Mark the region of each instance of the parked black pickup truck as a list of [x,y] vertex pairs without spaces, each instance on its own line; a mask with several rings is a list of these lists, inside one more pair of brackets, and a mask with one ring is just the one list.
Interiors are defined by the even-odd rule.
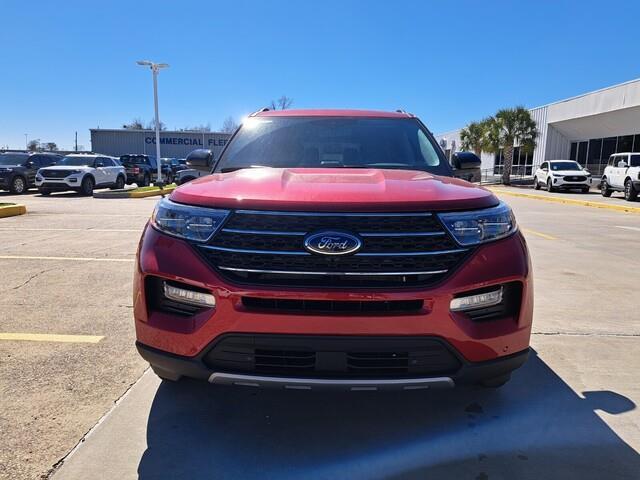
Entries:
[[[141,154],[128,154],[120,157],[120,163],[125,167],[126,173],[126,183],[129,184],[135,183],[139,186],[147,186],[157,181],[157,167],[156,158],[152,156]],[[164,183],[173,183],[173,174],[169,165],[161,164],[161,170]]]

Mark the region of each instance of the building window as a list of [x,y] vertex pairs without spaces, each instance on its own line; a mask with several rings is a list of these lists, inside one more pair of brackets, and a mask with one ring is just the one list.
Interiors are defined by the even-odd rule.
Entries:
[[601,158],[607,161],[612,154],[616,152],[617,137],[609,137],[603,139],[603,142]]
[[581,165],[585,165],[586,163],[587,156],[588,142],[586,141],[581,141],[583,142],[579,142],[578,147],[577,162],[581,164]]
[[640,134],[636,134],[638,135],[635,135],[634,140],[633,152],[640,152]]
[[616,153],[620,153],[631,152],[633,149],[633,143],[634,135],[628,135],[626,136],[622,136],[618,137]]
[[[511,171],[512,175],[531,175],[533,171],[533,152],[527,153],[521,151],[520,147],[514,147],[512,167]],[[503,174],[504,160],[503,150],[501,149],[494,156],[494,174],[499,175]]]
[[570,160],[571,160],[575,161],[577,157],[577,148],[578,144],[577,142],[573,142],[571,143],[570,156]]
[[587,165],[592,164],[600,164],[601,162],[602,143],[602,139],[589,139],[588,156]]

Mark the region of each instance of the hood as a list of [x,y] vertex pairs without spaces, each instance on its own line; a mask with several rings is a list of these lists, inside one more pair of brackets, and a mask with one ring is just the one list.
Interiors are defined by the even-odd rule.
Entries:
[[41,168],[40,170],[45,170],[43,171],[52,170],[59,170],[66,171],[77,170],[81,170],[92,169],[93,167],[85,166],[81,166],[59,165],[52,165],[50,166]]
[[24,168],[24,166],[22,165],[0,165],[0,170],[5,169],[11,169]]
[[563,176],[584,175],[590,175],[584,170],[561,170],[557,171],[551,171],[550,174],[555,175]]
[[430,211],[485,208],[497,205],[499,201],[490,191],[459,179],[436,176],[422,171],[332,168],[308,169],[252,168],[228,173],[208,175],[179,187],[170,196],[171,200],[181,203],[210,207],[273,210],[322,211]]

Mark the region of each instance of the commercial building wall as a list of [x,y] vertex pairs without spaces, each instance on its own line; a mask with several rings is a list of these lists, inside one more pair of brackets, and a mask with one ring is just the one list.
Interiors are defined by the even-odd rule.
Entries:
[[[91,129],[91,147],[92,151],[114,156],[129,154],[146,154],[155,156],[156,152],[155,130],[103,129]],[[161,157],[178,158],[185,158],[192,150],[204,148],[212,150],[215,157],[219,156],[231,135],[224,133],[202,132],[163,131],[160,134],[160,149]]]

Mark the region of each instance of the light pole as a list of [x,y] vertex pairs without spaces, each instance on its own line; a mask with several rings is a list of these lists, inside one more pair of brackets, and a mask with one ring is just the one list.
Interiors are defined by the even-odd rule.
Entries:
[[28,133],[26,133],[24,134],[25,138],[25,150],[28,150]]
[[160,127],[158,103],[157,82],[157,76],[160,69],[169,67],[169,65],[165,63],[156,63],[146,60],[137,61],[137,64],[141,66],[147,66],[151,69],[153,76],[154,102],[155,114],[155,127],[156,149],[157,177],[157,184],[162,185],[161,163],[160,150]]

